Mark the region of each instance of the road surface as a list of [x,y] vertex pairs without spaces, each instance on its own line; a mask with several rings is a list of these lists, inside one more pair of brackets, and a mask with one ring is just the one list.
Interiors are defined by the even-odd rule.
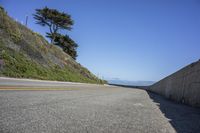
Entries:
[[19,87],[17,86],[22,87],[43,87],[41,88],[48,87],[52,88],[57,87],[67,87],[72,86],[83,85],[87,86],[87,85],[91,86],[91,84],[80,83],[68,82],[52,81],[42,80],[26,79],[9,78],[5,77],[0,77],[0,87]]
[[[55,86],[59,87],[70,88],[75,88],[70,90],[45,90],[0,90],[0,133],[69,133],[73,133],[77,132],[90,133],[163,133],[186,132],[198,132],[200,125],[200,110],[183,105],[176,104],[166,100],[154,94],[148,93],[144,90],[102,85],[76,84],[74,83],[64,83],[60,86],[56,82]],[[8,86],[13,86],[17,84],[19,86],[27,86],[31,87],[33,82],[35,82],[36,87],[41,83],[43,88],[45,83],[41,81],[27,81],[22,80],[6,79],[11,84]],[[1,80],[0,84],[6,88],[3,84],[2,79]],[[50,85],[54,84],[54,82],[49,82]],[[21,82],[27,82],[23,85]],[[41,82],[38,85],[37,82]]]

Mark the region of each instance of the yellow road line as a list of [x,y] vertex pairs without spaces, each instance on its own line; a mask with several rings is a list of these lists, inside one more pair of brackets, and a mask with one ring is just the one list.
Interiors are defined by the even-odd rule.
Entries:
[[36,88],[29,87],[31,88],[27,87],[0,87],[0,90],[37,90],[35,91],[40,90],[45,90],[43,91],[48,90],[56,90],[54,91],[59,90],[69,90],[67,91],[74,90],[80,90],[77,88],[44,88],[34,87]]

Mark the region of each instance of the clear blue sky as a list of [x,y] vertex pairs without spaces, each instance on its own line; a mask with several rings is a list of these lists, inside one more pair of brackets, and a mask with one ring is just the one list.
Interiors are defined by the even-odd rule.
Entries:
[[25,21],[25,16],[28,15],[29,17],[28,27],[35,31],[45,35],[45,31],[46,29],[35,24],[32,15],[35,9],[47,6],[50,8],[54,8],[71,14],[75,22],[72,32],[68,33],[79,45],[78,52],[79,56],[78,61],[94,73],[104,77],[105,78],[119,78],[125,80],[147,80],[156,81],[172,73],[186,65],[200,58],[200,0],[0,0],[0,4],[7,10],[8,14],[19,21]]

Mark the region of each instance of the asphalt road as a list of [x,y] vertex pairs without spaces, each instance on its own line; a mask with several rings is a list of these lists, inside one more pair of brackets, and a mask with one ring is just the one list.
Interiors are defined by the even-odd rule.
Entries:
[[92,86],[89,84],[80,83],[68,82],[53,81],[41,80],[25,79],[10,78],[4,77],[0,77],[0,87],[4,86],[9,87],[36,87],[63,87],[75,86],[80,85],[84,85],[88,86],[86,85]]
[[[76,84],[66,83],[64,87],[67,88],[77,88],[73,90],[44,90],[46,91],[30,90],[23,91],[19,90],[0,90],[0,133],[74,133],[78,132],[89,133],[158,133],[190,132],[198,132],[200,125],[200,110],[183,105],[173,103],[154,94],[148,93],[144,90],[102,85]],[[171,110],[171,114],[167,111]]]

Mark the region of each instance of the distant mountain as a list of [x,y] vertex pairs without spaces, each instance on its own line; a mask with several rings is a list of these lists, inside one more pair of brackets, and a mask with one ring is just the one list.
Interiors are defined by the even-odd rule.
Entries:
[[109,79],[111,80],[107,80],[109,84],[114,84],[123,85],[138,86],[147,86],[151,85],[155,83],[154,81],[130,81],[126,80],[114,79]]

